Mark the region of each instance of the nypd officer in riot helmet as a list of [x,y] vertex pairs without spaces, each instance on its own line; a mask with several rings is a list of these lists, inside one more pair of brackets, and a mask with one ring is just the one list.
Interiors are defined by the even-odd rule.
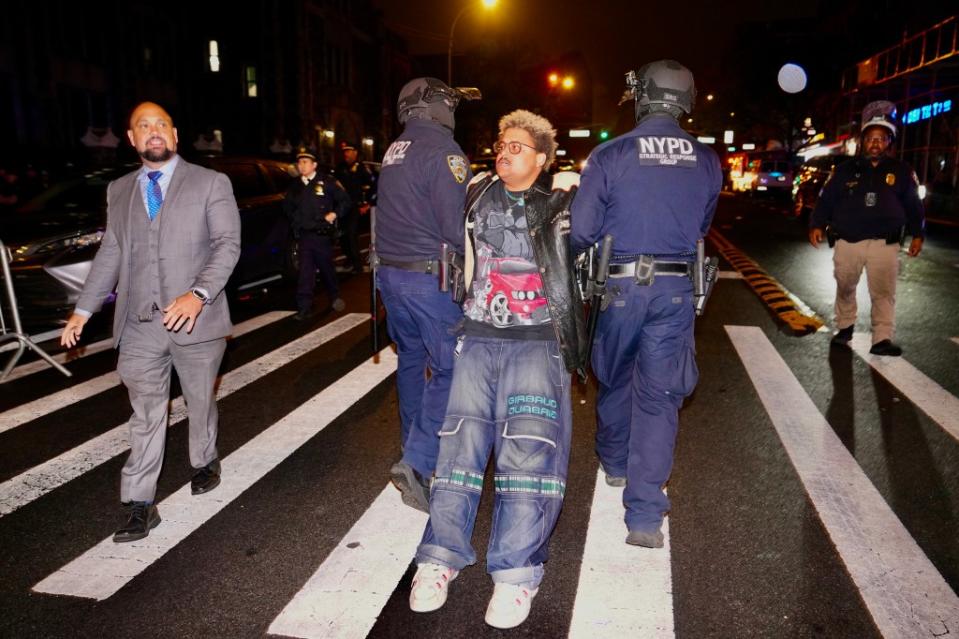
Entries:
[[684,131],[676,120],[692,110],[696,93],[691,72],[676,61],[662,59],[627,74],[626,99],[635,99],[636,128],[595,148],[584,167],[579,192],[572,206],[571,242],[575,251],[584,251],[609,233],[613,238],[607,297],[598,321],[591,364],[598,381],[596,450],[610,486],[623,486],[628,544],[653,548],[663,547],[662,522],[671,507],[663,489],[670,475],[680,407],[698,380],[693,333],[695,313],[691,280],[697,241],[707,233],[717,205],[723,177],[716,152]]
[[918,192],[918,181],[914,172],[906,163],[889,156],[888,152],[896,135],[895,104],[881,99],[867,104],[862,113],[860,155],[838,166],[824,187],[810,220],[809,241],[816,248],[829,232],[830,245],[834,245],[834,276],[836,281],[835,320],[838,329],[832,340],[832,346],[847,347],[852,338],[857,314],[856,290],[862,271],[866,270],[871,303],[872,345],[869,353],[882,356],[900,356],[903,349],[892,341],[895,325],[895,296],[900,244],[905,232],[913,237],[907,253],[914,258],[921,252],[924,235],[924,211]]
[[466,186],[472,176],[465,154],[453,138],[454,112],[461,98],[474,99],[478,94],[454,89],[433,77],[411,79],[400,91],[397,105],[398,117],[405,130],[387,149],[381,165],[375,226],[376,281],[387,313],[388,331],[398,350],[397,386],[401,426],[402,459],[391,468],[392,481],[402,493],[404,503],[428,513],[429,481],[434,471],[439,446],[438,433],[443,422],[451,384],[456,325],[462,320],[462,310],[449,293],[439,290],[439,255],[443,242],[462,256]]

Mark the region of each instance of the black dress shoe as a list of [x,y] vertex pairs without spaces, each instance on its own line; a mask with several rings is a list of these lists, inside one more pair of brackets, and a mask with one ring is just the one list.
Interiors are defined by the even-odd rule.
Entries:
[[220,482],[220,465],[218,461],[215,461],[195,471],[191,481],[191,491],[193,495],[199,495],[213,490]]
[[156,527],[161,521],[158,511],[155,505],[144,502],[131,502],[123,505],[128,509],[128,521],[113,535],[113,541],[117,543],[131,542],[147,537],[151,529]]
[[869,352],[874,355],[887,356],[902,356],[902,348],[891,342],[891,340],[886,339],[873,344]]
[[847,347],[853,336],[854,326],[851,326],[838,330],[831,340],[831,346]]
[[299,311],[292,317],[297,321],[306,321],[310,319],[312,315],[309,311]]

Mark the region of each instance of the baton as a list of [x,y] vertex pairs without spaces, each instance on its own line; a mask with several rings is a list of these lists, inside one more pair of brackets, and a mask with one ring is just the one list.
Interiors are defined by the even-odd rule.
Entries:
[[602,241],[599,260],[596,272],[590,305],[590,312],[587,323],[587,339],[586,362],[590,364],[594,340],[603,299],[606,294],[606,284],[613,239],[612,235],[606,234]]

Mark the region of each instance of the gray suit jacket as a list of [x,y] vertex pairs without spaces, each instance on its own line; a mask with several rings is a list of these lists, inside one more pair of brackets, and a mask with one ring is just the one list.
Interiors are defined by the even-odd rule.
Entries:
[[[160,285],[163,307],[196,286],[209,292],[210,301],[202,310],[191,333],[185,331],[171,332],[172,339],[181,346],[229,336],[232,328],[226,296],[221,293],[240,255],[240,217],[230,181],[225,175],[187,162],[181,157],[174,172],[160,212],[158,254]],[[107,297],[116,288],[117,296],[113,329],[114,348],[119,345],[129,308],[132,262],[131,215],[146,215],[135,171],[110,183],[107,192],[107,227],[76,307],[92,313],[98,311]]]

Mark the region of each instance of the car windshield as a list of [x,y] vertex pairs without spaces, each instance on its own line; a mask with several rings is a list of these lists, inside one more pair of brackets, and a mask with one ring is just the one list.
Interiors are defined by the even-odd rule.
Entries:
[[784,173],[788,171],[788,164],[783,161],[762,161],[760,172],[767,173],[777,172]]
[[34,198],[26,202],[18,208],[18,212],[31,214],[48,213],[66,213],[104,209],[106,205],[106,187],[110,178],[95,175],[57,184]]

